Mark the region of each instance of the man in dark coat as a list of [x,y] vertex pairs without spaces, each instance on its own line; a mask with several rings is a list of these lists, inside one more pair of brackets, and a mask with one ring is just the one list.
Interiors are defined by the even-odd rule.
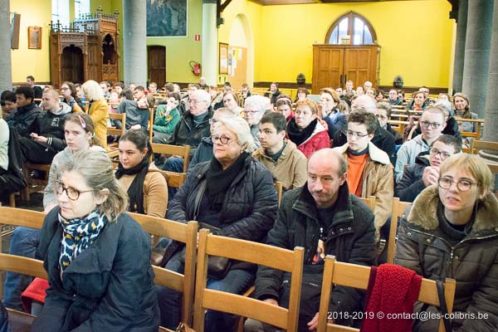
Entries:
[[17,110],[13,115],[8,118],[7,122],[11,128],[16,128],[18,133],[20,136],[29,137],[34,128],[35,121],[42,111],[34,102],[34,94],[33,89],[27,86],[22,86],[17,88],[15,92],[16,96]]
[[[338,261],[364,265],[373,265],[375,257],[375,240],[374,217],[370,210],[357,198],[349,194],[346,178],[347,164],[340,154],[329,149],[322,149],[313,154],[308,163],[308,180],[306,186],[286,192],[275,224],[268,234],[267,244],[289,249],[299,246],[305,249],[303,282],[302,286],[299,323],[299,331],[315,330],[318,322],[318,313],[323,273],[323,260],[326,255],[335,255]],[[287,306],[289,298],[289,286],[290,276],[284,272],[260,266],[258,270],[254,297],[275,305]],[[363,295],[360,291],[346,287],[335,287],[332,296],[329,308],[331,312],[346,313],[361,310]],[[261,323],[254,320],[247,320],[246,331],[253,331],[262,329]],[[341,320],[339,324],[352,324],[347,320]],[[264,326],[265,332],[272,327]],[[348,316],[340,314],[339,317]]]
[[439,167],[443,161],[453,154],[462,152],[462,143],[460,139],[450,135],[442,135],[432,143],[429,153],[425,152],[420,153],[416,159],[415,164],[407,165],[404,170],[401,180],[397,182],[395,189],[395,196],[400,198],[400,201],[413,202],[420,192],[430,185],[436,184],[439,178]]

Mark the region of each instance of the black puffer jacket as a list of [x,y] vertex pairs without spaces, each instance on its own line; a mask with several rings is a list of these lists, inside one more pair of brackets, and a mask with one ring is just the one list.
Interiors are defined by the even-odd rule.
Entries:
[[21,136],[28,137],[34,131],[35,121],[38,116],[42,114],[42,110],[34,103],[18,108],[14,115],[7,120],[9,127],[16,128],[19,135]]
[[428,152],[426,151],[421,153],[416,157],[415,164],[407,165],[404,170],[402,177],[397,183],[395,189],[395,196],[400,198],[400,201],[413,202],[420,192],[426,188],[425,184],[423,182],[422,178],[425,168],[430,165],[428,157]]
[[[498,200],[491,192],[479,201],[472,226],[468,234],[459,242],[452,245],[448,235],[442,231],[437,211],[440,201],[437,186],[432,186],[425,189],[416,199],[411,210],[403,216],[398,232],[398,238],[395,259],[395,263],[411,269],[426,278],[435,279],[454,278],[456,282],[456,291],[453,311],[466,313],[475,315],[476,319],[453,319],[453,331],[498,331]],[[419,326],[418,331],[436,331],[438,321],[430,320]],[[478,318],[478,314],[487,314],[487,319],[482,317]]]
[[[305,248],[303,287],[305,281],[313,279],[313,283],[318,286],[318,297],[313,299],[316,303],[312,304],[303,302],[305,296],[304,290],[301,299],[301,317],[303,313],[303,308],[307,306],[309,312],[308,317],[318,312],[323,265],[312,265],[312,259],[316,252],[320,231],[320,223],[315,203],[306,186],[285,192],[274,228],[268,233],[268,244],[291,250],[298,246]],[[334,214],[331,218],[328,230],[325,230],[326,238],[325,242],[326,254],[335,255],[338,261],[364,265],[373,265],[375,257],[375,239],[374,216],[367,206],[354,196],[350,195],[346,183],[339,188],[339,195]],[[287,273],[261,266],[258,270],[256,282],[255,297],[259,299],[273,298],[282,303],[288,296],[288,288],[283,286],[288,277]],[[329,311],[342,312],[351,312],[361,310],[363,292],[350,288],[338,286],[334,288]]]
[[126,214],[121,214],[115,222],[107,223],[94,243],[73,260],[64,272],[62,280],[60,275],[59,260],[63,231],[58,219],[59,208],[57,206],[46,216],[40,237],[37,256],[44,260],[44,266],[49,278],[49,286],[43,310],[31,328],[33,332],[55,331],[134,331],[138,332],[157,331],[159,323],[159,309],[154,288],[154,275],[150,262],[150,240],[141,227]]
[[201,141],[202,137],[210,137],[210,126],[209,121],[213,115],[213,111],[208,111],[208,113],[205,117],[201,123],[196,126],[194,123],[194,118],[190,112],[185,112],[180,121],[175,128],[173,134],[170,138],[167,143],[175,145],[189,145],[191,148],[190,152],[190,156],[192,157]]
[[[277,196],[274,188],[272,175],[262,164],[252,158],[247,157],[242,172],[236,176],[226,193],[221,213],[221,231],[217,234],[252,241],[262,241],[273,225],[277,212]],[[201,182],[205,180],[210,161],[200,163],[189,171],[185,184],[181,187],[168,207],[167,218],[178,221],[194,220],[195,198]]]

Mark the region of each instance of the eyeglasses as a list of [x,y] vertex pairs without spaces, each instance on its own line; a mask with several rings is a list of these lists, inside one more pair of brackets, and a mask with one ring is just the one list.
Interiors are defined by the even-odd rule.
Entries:
[[348,137],[352,137],[363,138],[369,135],[367,134],[369,133],[364,133],[356,132],[349,130],[348,129],[345,133]]
[[431,127],[434,129],[440,128],[441,124],[436,122],[420,121],[421,125],[428,128]]
[[249,114],[255,114],[260,112],[256,110],[255,110],[245,110],[242,112]]
[[459,179],[458,181],[454,181],[451,177],[441,177],[438,181],[439,187],[446,190],[450,189],[453,183],[456,183],[456,186],[459,191],[464,192],[470,190],[472,186],[478,184],[476,183],[466,179]]
[[69,88],[67,87],[62,87],[60,88],[61,92],[63,90],[69,90]]
[[231,138],[224,135],[219,136],[217,135],[213,136],[212,137],[213,144],[214,143],[219,140],[222,145],[228,145],[231,140]]
[[376,114],[376,117],[380,119],[387,119],[388,117],[386,115]]
[[449,153],[442,151],[440,151],[436,148],[431,148],[430,150],[430,154],[437,155],[444,159],[448,158],[450,155]]
[[90,190],[80,191],[74,188],[70,187],[64,187],[63,183],[57,180],[56,185],[56,191],[57,195],[62,195],[63,191],[64,193],[65,191],[67,196],[70,200],[77,201],[81,193],[90,192],[94,191],[95,190]]

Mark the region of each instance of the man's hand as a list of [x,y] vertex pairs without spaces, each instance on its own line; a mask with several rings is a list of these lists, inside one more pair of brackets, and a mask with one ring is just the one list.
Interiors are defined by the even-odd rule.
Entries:
[[307,323],[308,329],[310,331],[315,331],[317,329],[318,325],[319,313],[317,312],[312,319],[312,320]]
[[267,298],[269,299],[266,299],[263,301],[272,305],[278,306],[278,301],[272,298]]
[[439,168],[434,166],[427,166],[424,170],[422,178],[423,182],[426,187],[437,183],[439,178]]
[[38,143],[47,143],[47,138],[43,136],[40,136],[36,133],[31,133],[30,135],[33,140]]

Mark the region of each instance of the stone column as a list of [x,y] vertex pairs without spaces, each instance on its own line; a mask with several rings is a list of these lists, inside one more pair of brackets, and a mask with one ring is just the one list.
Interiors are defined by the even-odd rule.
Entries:
[[458,7],[457,27],[454,60],[453,87],[453,92],[462,92],[462,87],[463,73],[465,53],[465,45],[467,25],[468,5],[468,0],[460,0]]
[[10,0],[0,0],[0,31],[3,31],[0,34],[0,72],[2,73],[0,76],[0,92],[6,90],[12,90],[12,74],[11,51],[11,39],[9,31],[10,31]]
[[471,0],[468,5],[468,16],[465,47],[464,69],[463,74],[463,92],[467,94],[470,100],[470,106],[472,111],[478,113],[481,119],[484,115],[484,110],[487,92],[490,43],[494,1],[486,0]]
[[[491,49],[489,60],[489,72],[487,84],[487,94],[484,119],[485,120],[483,140],[498,142],[498,1],[495,0],[495,4],[493,14]],[[492,153],[489,151],[481,151],[481,156],[488,159],[498,162],[498,155],[496,152]],[[473,109],[472,104],[470,109]]]
[[134,84],[146,86],[147,76],[147,56],[146,33],[146,1],[123,0],[123,60],[124,68],[123,68],[125,84],[136,83]]
[[202,31],[201,35],[202,37],[202,58],[201,62],[202,68],[202,76],[205,77],[207,85],[217,85],[218,67],[218,55],[217,22],[217,0],[203,0],[202,11]]

